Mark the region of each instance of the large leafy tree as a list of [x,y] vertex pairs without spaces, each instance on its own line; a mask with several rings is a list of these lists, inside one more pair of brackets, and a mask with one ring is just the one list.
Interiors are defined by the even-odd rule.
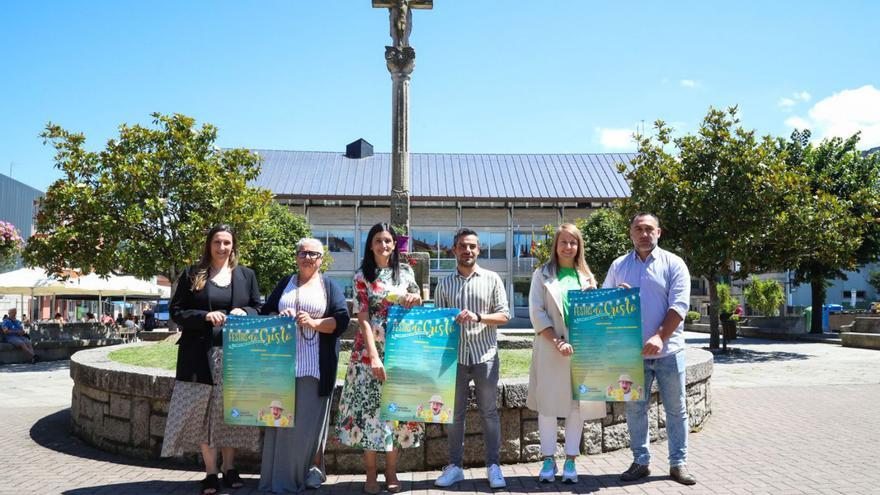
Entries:
[[577,220],[576,224],[581,232],[585,242],[584,249],[585,258],[597,279],[599,286],[603,282],[608,269],[614,260],[632,248],[632,244],[628,234],[628,225],[618,208],[603,208],[592,213],[589,217]]
[[[268,209],[268,214],[264,220],[256,224],[252,234],[252,245],[243,255],[246,263],[255,270],[261,292],[265,294],[270,293],[278,282],[285,276],[297,272],[296,255],[296,245],[302,238],[311,236],[311,228],[304,216],[291,213],[288,207],[272,201]],[[321,271],[326,271],[332,264],[333,260],[325,245],[325,251],[322,261]]]
[[696,133],[673,139],[672,130],[662,121],[656,121],[654,137],[636,136],[640,152],[629,169],[622,169],[630,183],[632,194],[621,206],[626,218],[640,211],[651,211],[660,218],[663,232],[660,245],[680,255],[686,262],[692,275],[704,277],[709,281],[711,348],[720,347],[717,283],[724,278],[744,278],[746,274],[790,265],[798,250],[787,241],[786,222],[795,204],[794,199],[807,193],[805,178],[787,169],[777,141],[768,136],[760,137],[740,126],[736,106],[725,111],[711,108]]
[[55,165],[64,176],[52,184],[40,202],[36,230],[25,251],[26,263],[45,267],[50,273],[60,273],[66,269],[90,269],[99,274],[125,273],[147,278],[160,274],[175,282],[182,270],[198,258],[204,241],[205,232],[218,223],[229,223],[236,231],[240,244],[246,251],[251,242],[251,227],[261,222],[271,201],[270,192],[247,185],[260,174],[259,157],[245,149],[220,149],[215,146],[217,129],[207,123],[197,127],[194,119],[180,114],[166,115],[154,113],[151,126],[120,125],[118,137],[109,140],[102,151],[85,150],[85,136],[49,123],[41,136],[55,148]]
[[835,138],[827,139],[816,145],[810,142],[811,132],[795,130],[785,145],[788,166],[808,178],[808,192],[799,199],[798,215],[791,217],[796,223],[790,230],[801,252],[800,261],[793,265],[796,269],[794,283],[810,283],[813,309],[811,329],[812,333],[822,333],[821,310],[825,300],[828,279],[846,278],[845,271],[856,269],[860,266],[877,260],[880,255],[880,154],[863,154],[856,149],[859,141],[858,133],[847,139]]

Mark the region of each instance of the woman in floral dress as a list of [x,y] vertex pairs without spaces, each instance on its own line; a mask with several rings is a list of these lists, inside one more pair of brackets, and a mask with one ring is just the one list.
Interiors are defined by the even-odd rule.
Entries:
[[361,267],[354,279],[356,294],[356,306],[354,311],[357,315],[360,331],[356,335],[338,410],[336,434],[340,442],[351,447],[363,449],[366,469],[366,481],[364,492],[377,495],[381,490],[377,478],[377,451],[386,452],[385,473],[386,489],[393,494],[400,491],[396,468],[400,448],[417,447],[421,440],[423,429],[420,423],[411,422],[383,421],[379,419],[382,383],[385,379],[384,356],[384,337],[388,308],[396,303],[408,308],[422,303],[412,269],[406,264],[399,263],[399,255],[395,240],[395,233],[389,225],[381,223],[373,226],[368,234]]

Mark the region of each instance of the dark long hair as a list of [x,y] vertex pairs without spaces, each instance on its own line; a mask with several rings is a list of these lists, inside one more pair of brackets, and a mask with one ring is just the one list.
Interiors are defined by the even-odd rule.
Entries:
[[211,246],[214,235],[220,232],[227,232],[232,236],[233,244],[232,251],[229,257],[228,265],[230,269],[234,269],[238,263],[238,248],[236,235],[230,226],[226,224],[220,224],[215,226],[207,233],[202,253],[195,270],[191,275],[191,286],[193,291],[199,291],[203,289],[208,279],[212,259]]
[[374,255],[371,248],[374,236],[381,232],[388,232],[395,241],[395,246],[390,256],[389,262],[389,266],[392,270],[392,279],[396,285],[399,281],[399,246],[397,242],[397,235],[391,226],[386,223],[377,223],[369,230],[364,249],[364,254],[361,262],[360,269],[367,280],[372,283],[377,279],[377,266]]

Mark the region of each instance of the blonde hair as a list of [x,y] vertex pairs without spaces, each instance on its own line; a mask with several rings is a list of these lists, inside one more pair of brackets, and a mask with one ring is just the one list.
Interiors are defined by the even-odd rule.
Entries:
[[575,256],[574,269],[587,280],[587,287],[592,288],[596,287],[595,277],[586,262],[584,254],[584,242],[583,237],[580,231],[574,224],[568,223],[564,223],[557,228],[552,245],[548,267],[552,274],[556,275],[560,267],[557,250],[558,243],[561,235],[564,232],[573,236],[577,241],[577,251]]

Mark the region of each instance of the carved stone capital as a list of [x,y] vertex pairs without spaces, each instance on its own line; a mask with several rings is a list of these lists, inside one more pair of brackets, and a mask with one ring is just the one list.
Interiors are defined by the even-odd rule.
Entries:
[[387,68],[393,75],[409,77],[414,69],[415,61],[415,50],[411,47],[398,48],[393,46],[386,46],[385,56]]

